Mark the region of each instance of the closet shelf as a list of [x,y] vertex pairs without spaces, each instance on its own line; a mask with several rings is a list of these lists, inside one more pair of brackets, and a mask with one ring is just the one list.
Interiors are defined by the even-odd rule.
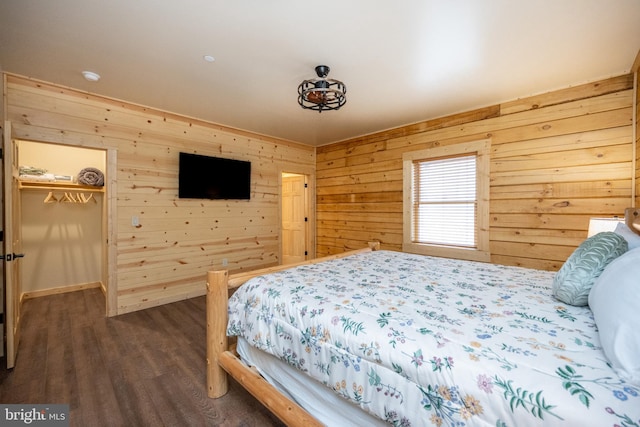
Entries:
[[66,182],[51,182],[29,181],[19,181],[19,190],[27,190],[31,189],[36,190],[51,190],[74,191],[91,192],[104,193],[104,187],[98,187]]

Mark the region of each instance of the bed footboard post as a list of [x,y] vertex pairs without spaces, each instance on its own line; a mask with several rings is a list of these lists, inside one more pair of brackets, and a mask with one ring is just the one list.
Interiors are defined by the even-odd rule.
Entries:
[[226,335],[228,296],[228,271],[224,270],[222,271],[208,271],[207,276],[206,318],[207,326],[207,380],[208,396],[212,398],[217,398],[222,396],[228,392],[228,383],[227,374],[219,364],[220,355],[228,349],[228,339]]

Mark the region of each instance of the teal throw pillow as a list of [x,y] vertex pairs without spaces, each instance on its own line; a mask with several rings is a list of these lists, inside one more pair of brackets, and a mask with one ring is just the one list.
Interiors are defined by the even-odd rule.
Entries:
[[627,251],[629,243],[621,236],[613,232],[601,232],[587,239],[574,251],[554,277],[552,293],[555,298],[567,304],[577,306],[587,306],[589,293],[595,281],[609,263]]

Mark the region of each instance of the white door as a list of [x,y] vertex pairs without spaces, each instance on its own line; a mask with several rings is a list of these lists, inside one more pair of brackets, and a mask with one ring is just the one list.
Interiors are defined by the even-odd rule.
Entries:
[[11,123],[6,121],[4,130],[3,157],[4,179],[4,253],[5,291],[5,305],[6,351],[7,369],[14,366],[19,344],[20,305],[20,259],[24,256],[21,252],[20,199],[18,192],[18,167],[14,162],[17,157],[15,151],[16,146],[11,135]]
[[297,175],[283,174],[282,179],[282,263],[287,264],[304,261],[307,256],[307,231],[306,196],[306,177],[303,175]]

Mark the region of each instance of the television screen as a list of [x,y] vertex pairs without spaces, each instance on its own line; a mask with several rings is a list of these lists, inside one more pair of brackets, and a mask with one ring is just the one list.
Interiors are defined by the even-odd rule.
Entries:
[[251,165],[250,161],[245,161],[214,157],[181,152],[179,159],[179,198],[212,199],[250,199]]

